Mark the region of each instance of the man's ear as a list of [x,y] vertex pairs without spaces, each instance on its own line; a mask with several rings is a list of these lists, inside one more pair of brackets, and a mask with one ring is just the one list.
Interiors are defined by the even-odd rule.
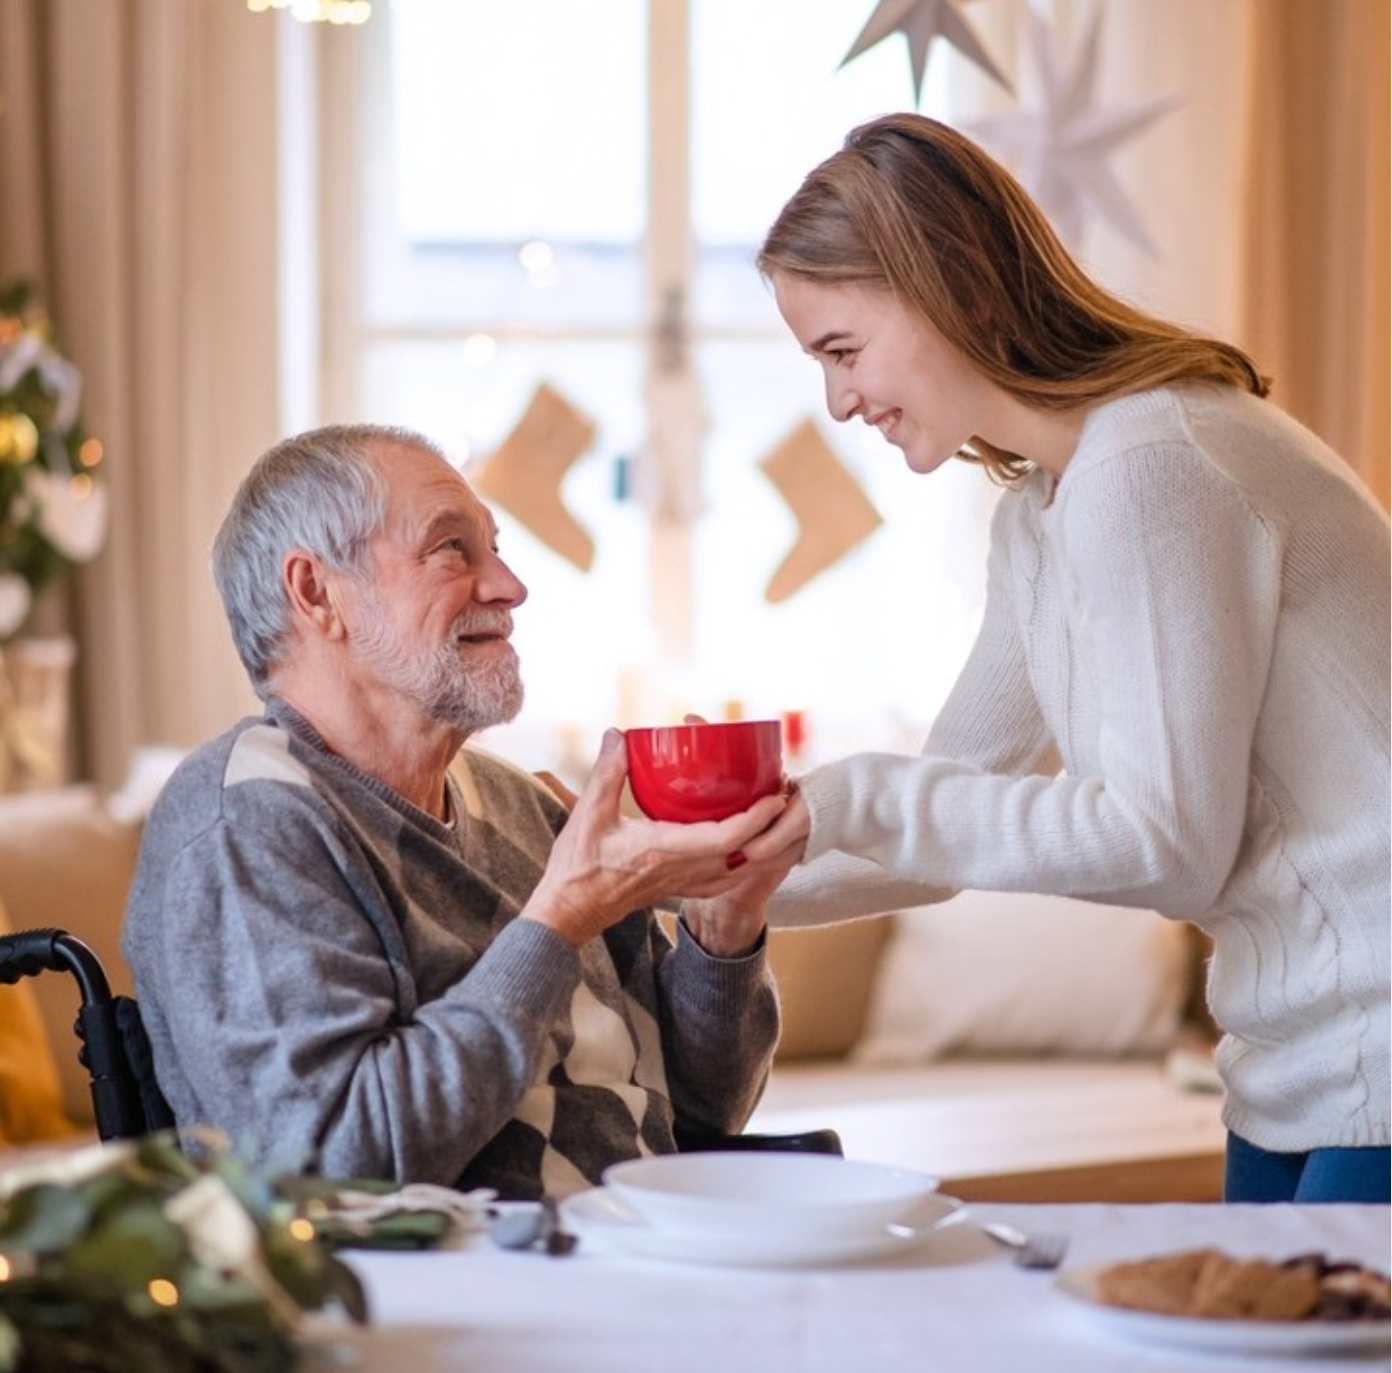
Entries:
[[342,638],[346,630],[332,578],[318,558],[302,550],[294,550],[287,555],[283,567],[283,582],[295,616],[321,637],[332,639]]

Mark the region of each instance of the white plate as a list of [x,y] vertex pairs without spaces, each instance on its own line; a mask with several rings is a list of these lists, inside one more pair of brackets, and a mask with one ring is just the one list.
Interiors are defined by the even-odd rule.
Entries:
[[563,1222],[586,1241],[597,1241],[603,1248],[640,1257],[695,1264],[752,1267],[811,1267],[861,1261],[909,1250],[956,1217],[963,1203],[939,1192],[915,1208],[913,1229],[908,1234],[881,1228],[856,1236],[801,1238],[773,1233],[682,1233],[660,1229],[629,1208],[615,1193],[601,1186],[576,1194],[561,1203]]
[[601,1181],[635,1213],[662,1230],[695,1236],[777,1234],[788,1242],[816,1243],[860,1239],[870,1233],[878,1234],[936,1193],[939,1179],[919,1172],[824,1154],[728,1151],[665,1154],[628,1160],[606,1168]]
[[1095,1278],[1102,1265],[1069,1269],[1055,1279],[1058,1289],[1078,1302],[1094,1321],[1117,1335],[1145,1342],[1201,1350],[1287,1355],[1314,1354],[1387,1348],[1392,1331],[1388,1322],[1348,1321],[1248,1321],[1182,1317],[1104,1304],[1096,1295]]

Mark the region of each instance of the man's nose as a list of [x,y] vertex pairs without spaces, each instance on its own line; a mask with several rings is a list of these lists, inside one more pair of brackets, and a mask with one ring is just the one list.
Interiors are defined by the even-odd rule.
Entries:
[[528,589],[502,558],[494,555],[487,570],[480,580],[480,597],[490,602],[502,601],[514,607],[524,603],[528,595]]

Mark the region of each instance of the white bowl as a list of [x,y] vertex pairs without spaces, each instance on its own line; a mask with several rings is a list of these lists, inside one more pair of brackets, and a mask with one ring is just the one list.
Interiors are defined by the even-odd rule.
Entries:
[[813,1154],[734,1151],[656,1156],[613,1165],[603,1172],[604,1184],[649,1224],[673,1233],[696,1235],[766,1233],[817,1240],[869,1234],[904,1216],[936,1191],[938,1179],[913,1171]]

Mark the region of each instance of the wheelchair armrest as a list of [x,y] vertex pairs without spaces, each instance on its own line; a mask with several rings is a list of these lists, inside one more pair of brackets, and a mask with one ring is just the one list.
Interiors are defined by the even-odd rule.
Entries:
[[750,1133],[731,1135],[678,1127],[675,1133],[679,1152],[728,1151],[788,1152],[826,1154],[840,1156],[844,1154],[842,1143],[835,1130],[826,1128],[791,1134],[770,1134]]

